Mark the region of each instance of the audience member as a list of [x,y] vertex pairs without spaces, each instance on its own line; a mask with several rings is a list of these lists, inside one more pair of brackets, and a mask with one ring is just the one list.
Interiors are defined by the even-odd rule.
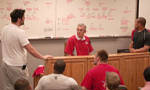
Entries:
[[92,69],[88,71],[81,84],[82,87],[87,89],[88,90],[106,90],[106,88],[104,87],[106,72],[115,72],[119,75],[120,79],[120,84],[123,85],[124,85],[123,79],[122,79],[118,70],[112,66],[108,64],[108,55],[106,51],[105,50],[101,50],[97,52],[95,56],[94,63],[96,65],[98,65]]
[[64,74],[63,76],[64,69],[65,71],[66,63],[62,60],[57,60],[54,65],[54,73],[52,74],[47,75],[42,77],[39,81],[37,87],[36,86],[35,90],[79,90],[79,87],[77,83],[73,78],[65,76]]

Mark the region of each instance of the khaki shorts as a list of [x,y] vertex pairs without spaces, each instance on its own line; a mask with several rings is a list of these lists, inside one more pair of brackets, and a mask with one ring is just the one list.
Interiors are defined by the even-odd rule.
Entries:
[[14,85],[16,81],[17,80],[21,78],[24,78],[28,80],[28,76],[29,76],[27,67],[25,70],[22,70],[22,66],[10,66],[6,64],[3,62],[0,67],[0,90],[14,90]]

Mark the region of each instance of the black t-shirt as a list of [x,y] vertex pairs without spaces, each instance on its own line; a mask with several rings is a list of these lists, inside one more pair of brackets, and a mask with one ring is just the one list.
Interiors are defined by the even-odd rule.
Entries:
[[[146,30],[144,30],[140,32],[137,30],[135,31],[133,35],[134,35],[133,38],[133,47],[134,49],[138,49],[144,47],[144,45],[146,45],[150,46],[150,32],[149,31],[145,29]],[[150,52],[150,49],[149,50]]]

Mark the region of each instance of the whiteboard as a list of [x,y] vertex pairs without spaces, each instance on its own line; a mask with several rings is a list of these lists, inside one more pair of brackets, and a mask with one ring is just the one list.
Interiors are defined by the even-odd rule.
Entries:
[[5,25],[10,23],[10,18],[9,16],[12,11],[17,8],[21,8],[26,10],[25,15],[25,24],[21,28],[25,30],[29,38],[40,38],[50,36],[55,36],[55,0],[0,0],[1,4],[0,2],[0,28],[1,30],[4,26]]
[[131,34],[131,32],[134,27],[135,18],[136,14],[136,0],[60,0],[58,1],[57,2],[57,10],[56,29],[56,35],[57,37],[61,36],[65,36],[68,37],[76,33],[77,24],[82,23],[86,24],[87,26],[87,35],[90,36],[130,36]]
[[0,20],[1,18],[0,25],[0,29],[5,25],[11,22],[10,21],[9,15],[12,10],[16,8],[21,8],[26,10],[25,17],[25,25],[22,27],[26,32],[30,39],[31,38],[35,38],[52,37],[69,37],[74,34],[76,34],[76,29],[78,24],[80,23],[84,23],[87,27],[87,33],[86,33],[89,37],[110,36],[130,36],[131,32],[134,27],[134,23],[136,16],[136,0],[0,0]]
[[146,28],[150,29],[150,14],[149,9],[150,11],[150,5],[149,7],[150,0],[139,0],[139,17],[145,17],[146,21]]

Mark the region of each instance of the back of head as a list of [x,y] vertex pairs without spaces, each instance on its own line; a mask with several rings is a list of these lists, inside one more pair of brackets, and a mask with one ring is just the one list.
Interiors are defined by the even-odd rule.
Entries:
[[30,84],[29,84],[28,80],[27,80],[23,78],[20,79],[19,78],[16,82],[14,86],[15,90],[31,90]]
[[95,56],[99,57],[100,61],[103,62],[107,62],[108,60],[108,53],[104,50],[99,50],[101,51],[97,51],[97,55]]
[[146,19],[144,17],[140,17],[137,19],[138,23],[140,23],[144,28],[146,24]]
[[150,67],[147,67],[144,71],[143,75],[144,73],[144,77],[146,81],[150,81]]
[[106,85],[109,90],[119,90],[120,80],[120,79],[117,73],[113,72],[107,72],[106,75]]
[[21,18],[22,20],[23,15],[24,17],[25,10],[21,9],[15,9],[10,13],[11,21],[11,22],[16,23],[19,17],[20,20]]
[[66,65],[66,63],[62,60],[56,60],[56,61],[54,65],[54,72],[58,74],[62,74],[64,72]]

